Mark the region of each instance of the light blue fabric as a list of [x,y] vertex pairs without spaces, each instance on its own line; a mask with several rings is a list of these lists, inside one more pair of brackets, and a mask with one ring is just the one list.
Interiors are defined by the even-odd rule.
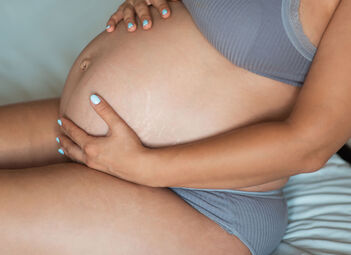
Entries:
[[312,44],[304,33],[302,26],[299,19],[299,8],[300,0],[200,0],[183,0],[183,2],[191,14],[194,21],[199,29],[211,44],[229,60],[236,65],[254,73],[291,85],[300,87],[303,85],[316,51],[316,47]]
[[254,192],[224,189],[205,189],[172,187],[171,189],[185,201],[197,210],[215,222],[230,234],[232,234],[239,238],[249,249],[252,255],[268,255],[277,248],[285,232],[287,224],[287,208],[285,199],[281,190],[277,190],[262,192]]
[[285,235],[281,244],[273,255],[300,255],[304,254],[329,255],[351,255],[351,166],[337,155],[333,155],[321,170],[313,173],[299,175],[291,177],[288,183],[283,190],[288,204],[288,216],[289,223]]

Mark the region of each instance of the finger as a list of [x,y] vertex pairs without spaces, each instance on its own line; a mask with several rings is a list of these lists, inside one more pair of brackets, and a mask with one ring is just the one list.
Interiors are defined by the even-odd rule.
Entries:
[[151,28],[152,24],[152,22],[149,8],[144,0],[140,0],[142,1],[138,1],[135,5],[135,10],[140,20],[144,30],[147,30]]
[[124,21],[126,25],[127,30],[130,32],[134,32],[136,29],[135,15],[135,11],[134,7],[130,4],[126,4],[124,9],[123,11]]
[[118,9],[117,12],[116,12],[112,15],[107,23],[106,30],[107,32],[111,32],[114,31],[116,26],[119,22],[119,21],[123,19],[123,14],[122,9]]
[[109,130],[110,134],[114,131],[115,131],[121,128],[126,128],[128,129],[129,127],[124,121],[114,110],[106,101],[99,96],[95,94],[92,94],[90,98],[91,105],[92,105],[94,109],[97,113],[106,123],[109,127]]
[[84,148],[85,145],[88,141],[90,137],[87,133],[77,126],[71,121],[65,118],[61,118],[61,123],[62,123],[61,127],[65,134],[73,140],[80,148]]
[[[84,163],[84,155],[83,151],[66,136],[63,135],[59,137],[61,148],[60,147],[59,152],[64,155],[65,155],[75,161],[82,163]],[[60,148],[62,151],[60,152]]]
[[111,17],[110,20],[107,22],[106,27],[107,28],[105,28],[107,32],[113,32],[115,29],[115,24],[116,24],[112,19]]
[[151,0],[152,3],[155,8],[158,9],[159,12],[163,18],[169,18],[171,13],[169,5],[167,1],[168,0]]

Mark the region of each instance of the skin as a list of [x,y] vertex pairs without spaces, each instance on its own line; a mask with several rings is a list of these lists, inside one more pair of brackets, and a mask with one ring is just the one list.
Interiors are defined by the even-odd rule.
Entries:
[[[150,34],[154,44],[148,44],[149,37],[136,32],[130,41],[125,41],[122,28],[111,34],[115,39],[103,33],[83,52],[74,65],[67,80],[59,116],[57,99],[3,107],[0,112],[2,128],[7,135],[0,148],[5,154],[0,161],[3,169],[17,159],[18,165],[45,164],[66,159],[51,150],[57,145],[55,139],[59,130],[55,119],[62,115],[67,116],[90,134],[105,135],[109,128],[89,104],[89,95],[96,92],[109,102],[114,110],[130,125],[147,147],[156,147],[204,138],[226,130],[271,119],[286,119],[290,114],[299,91],[295,88],[245,71],[230,64],[207,44],[188,21],[186,14],[179,5],[174,4],[172,18],[168,21],[172,29],[187,28],[178,30],[186,35],[191,32],[198,47],[181,56],[183,61],[190,53],[210,59],[209,65],[220,65],[219,69],[210,69],[220,73],[217,90],[209,88],[206,93],[197,95],[200,100],[194,102],[205,113],[197,111],[197,120],[180,105],[194,101],[190,85],[198,90],[210,77],[203,79],[194,72],[190,73],[187,65],[198,67],[200,73],[209,69],[193,58],[188,58],[186,63],[177,60],[177,54],[165,51],[156,44],[154,54],[147,55],[143,50],[152,48],[158,40],[166,40],[170,43],[177,38],[166,32],[161,21],[155,22],[152,30],[145,32]],[[232,254],[234,249],[239,254],[249,254],[247,248],[235,236],[230,235],[213,222],[192,208],[168,189],[148,187],[132,183],[88,168],[80,164],[64,163],[60,164],[23,170],[5,170],[0,172],[0,196],[2,207],[2,226],[0,230],[0,248],[4,254],[43,254],[52,253],[54,247],[58,254],[100,253],[111,254],[118,250],[127,254],[189,254]],[[332,42],[325,40],[334,47],[327,48],[328,43],[322,43],[324,50],[319,55],[319,64],[311,77],[303,97],[297,101],[308,102],[314,94],[316,100],[320,102],[322,95],[330,94],[330,83],[336,79],[327,71],[317,74],[317,70],[330,65],[322,56],[336,49]],[[329,100],[335,100],[349,94],[344,68],[344,73],[337,73],[339,88]],[[351,8],[349,2],[345,1],[331,32],[347,28],[342,25]],[[314,112],[312,103],[304,112],[301,107],[295,109],[290,121],[306,118],[308,111],[319,117],[324,114]],[[183,92],[184,99],[177,105],[172,105],[172,96],[163,101],[157,95],[166,96],[169,88],[174,92]],[[349,125],[342,126],[344,119],[331,118],[329,112],[327,116],[339,126],[338,143],[346,137],[345,133]],[[145,91],[150,91],[152,100],[143,120],[136,113],[146,105],[137,103],[147,99]],[[345,66],[339,62],[344,59],[340,51],[331,58],[333,66]],[[130,72],[135,76],[122,76],[128,70],[121,59],[130,59],[133,66]],[[181,126],[186,127],[186,132],[172,128],[172,118]],[[165,57],[172,59],[171,68],[163,69]],[[229,111],[228,115],[210,115],[214,106],[219,113]],[[144,36],[143,44],[133,44],[132,39]],[[191,43],[188,36],[174,45]],[[141,61],[152,57],[152,68]],[[142,129],[148,121],[155,124],[148,129]],[[348,109],[345,105],[335,104],[338,109]],[[155,111],[154,106],[163,106],[163,111]],[[157,83],[147,82],[153,77],[157,77]],[[110,58],[103,51],[107,46],[109,50]],[[119,66],[112,69],[107,68],[112,63]],[[7,147],[11,143],[11,153],[7,153]],[[178,110],[185,120],[177,117]],[[320,81],[313,87],[313,79]],[[173,87],[171,80],[178,77]],[[160,128],[164,129],[163,134],[157,133]],[[193,125],[185,126],[190,119]],[[8,132],[17,127],[18,132]],[[187,78],[192,78],[190,83],[186,83]],[[145,54],[139,59],[137,54]],[[233,87],[233,77],[237,83]],[[105,61],[98,60],[102,55]],[[42,150],[29,150],[34,147]],[[117,51],[120,46],[124,52]],[[209,102],[212,107],[205,108]],[[122,55],[129,50],[129,55]],[[156,75],[152,70],[159,70]],[[264,100],[269,95],[270,101]],[[47,135],[43,136],[44,127]],[[46,156],[39,156],[44,151]],[[176,106],[177,112],[171,110]],[[156,113],[161,114],[157,120]],[[33,164],[31,157],[36,159]],[[171,75],[175,73],[183,76]],[[164,57],[157,58],[158,54]],[[25,123],[22,118],[26,116]],[[324,83],[320,79],[328,81]]]
[[[219,134],[223,132],[262,121],[275,119],[277,120],[286,118],[291,110],[299,90],[295,87],[257,75],[233,65],[211,46],[197,29],[188,13],[180,3],[176,2],[173,6],[173,18],[166,21],[159,19],[150,31],[138,30],[128,36],[122,36],[125,31],[123,26],[111,33],[103,32],[90,43],[77,59],[70,72],[61,98],[60,115],[70,119],[90,135],[103,135],[107,133],[107,125],[96,114],[89,104],[89,96],[95,92],[102,96],[118,113],[137,134],[144,145],[150,148],[156,148],[194,141]],[[179,37],[179,32],[192,35],[178,40],[173,44],[155,44],[159,39]],[[271,186],[251,188],[251,191],[275,189],[280,187],[288,180],[286,178]],[[173,61],[173,73],[164,62],[165,56]],[[186,49],[187,62],[177,56]],[[157,47],[157,54],[143,49]],[[89,68],[83,70],[79,67],[86,61]],[[131,59],[133,66],[128,63],[120,59]],[[136,75],[127,75],[131,67]],[[155,12],[153,16],[156,20],[159,14]],[[197,45],[195,50],[190,45]],[[267,103],[268,96],[272,99]],[[106,77],[102,82],[100,77]],[[118,68],[114,67],[118,62]],[[203,88],[207,89],[200,93]]]
[[[141,27],[145,30],[151,29],[152,25],[152,18],[149,7],[151,5],[156,8],[159,12],[160,16],[165,19],[169,18],[171,15],[171,8],[170,8],[167,0],[128,0],[119,6],[116,12],[112,15],[107,23],[106,28],[106,32],[114,32],[115,28],[119,21],[123,20],[126,26],[126,30],[130,32],[134,32],[137,28],[137,24],[135,18],[135,14],[137,15],[142,25]],[[172,0],[172,2],[176,2],[178,0]]]
[[[117,113],[108,105],[106,101],[97,95],[93,95],[92,106],[97,113],[105,121],[108,126],[109,130],[107,135],[102,137],[97,137],[91,136],[79,128],[71,121],[62,117],[59,122],[61,124],[62,130],[66,135],[59,135],[59,142],[65,155],[78,162],[85,164],[90,167],[131,182],[149,186],[149,176],[155,177],[149,174],[145,162],[144,154],[149,150],[143,146],[137,135]],[[119,148],[119,153],[116,154],[111,148]],[[104,148],[108,150],[97,151],[96,148]]]
[[249,254],[248,249],[235,237],[229,234],[216,224],[184,202],[174,193],[167,189],[152,188],[135,184],[101,173],[78,164],[59,164],[38,168],[32,168],[16,172],[4,170],[0,171],[0,197],[1,207],[0,250],[1,254],[11,254],[15,255],[26,254],[31,255],[58,254],[117,254],[139,255],[144,254],[199,254],[232,254],[234,250],[241,254]]
[[12,168],[15,169],[47,165],[68,161],[70,160],[60,156],[57,152],[57,144],[54,138],[61,134],[57,121],[59,109],[59,99],[49,99],[32,102],[14,104],[1,107],[0,114],[0,119],[3,123],[0,126],[0,134],[8,134],[6,135],[1,135],[0,142],[0,169]]
[[[121,25],[114,33],[102,33],[87,46],[75,62],[67,79],[61,100],[60,115],[70,119],[90,135],[103,135],[107,133],[107,125],[94,112],[87,99],[92,93],[96,92],[106,99],[116,111],[138,135],[143,145],[152,148],[158,148],[188,143],[207,138],[256,123],[271,121],[282,121],[288,117],[296,101],[300,88],[289,85],[257,75],[234,65],[226,59],[208,43],[193,23],[190,16],[180,3],[173,3],[173,12],[178,13],[164,24],[155,10],[153,16],[160,19],[150,31],[136,30],[130,38],[119,36],[125,31]],[[264,179],[264,172],[253,183],[236,185],[227,182],[223,187],[251,191],[266,191],[282,187],[294,172],[289,171],[279,178],[271,175]],[[157,55],[145,50],[163,38],[177,38],[180,30],[193,36],[183,38],[174,45],[164,44],[157,44]],[[188,166],[194,157],[182,160],[181,165],[177,164],[175,169],[170,169],[171,176],[159,181],[156,185],[165,186],[169,184],[167,179],[174,179],[179,165]],[[162,154],[167,161],[161,162],[157,159],[148,165],[158,165],[161,170],[178,153],[170,150]],[[322,10],[318,18],[324,18],[319,27],[325,27],[333,12]],[[121,59],[132,59],[134,69],[139,75],[129,76],[128,71],[131,67],[130,62],[119,62],[118,69],[112,68]],[[190,45],[197,45],[196,49],[192,48],[186,52],[187,61],[177,62],[179,52],[189,49]],[[164,55],[171,59],[177,68],[174,72],[170,72],[168,66],[164,64]],[[233,170],[227,167],[234,162],[226,160],[227,164],[223,169],[217,165],[210,168],[221,168],[225,172]],[[192,185],[196,183],[184,183],[180,180],[170,185]],[[293,171],[304,169],[306,165],[294,165]],[[85,61],[89,67],[83,70],[79,68]],[[250,168],[260,169],[262,161]],[[196,160],[198,168],[203,168],[204,164]],[[201,181],[204,186],[215,185]],[[138,41],[143,41],[143,47],[138,46]],[[193,175],[191,179],[198,179],[198,175]],[[243,165],[235,168],[246,169]],[[102,83],[100,76],[106,77]],[[234,179],[241,180],[241,178],[234,177],[228,181]],[[296,157],[294,161],[299,161],[300,157]],[[301,157],[305,157],[303,149]],[[116,86],[120,81],[123,85]],[[201,94],[202,88],[207,88]],[[173,97],[179,94],[183,97]],[[217,189],[222,184],[218,182]],[[210,145],[206,147],[218,148]],[[196,92],[196,101],[193,97]],[[128,87],[133,87],[132,92]],[[178,74],[182,73],[181,79]]]

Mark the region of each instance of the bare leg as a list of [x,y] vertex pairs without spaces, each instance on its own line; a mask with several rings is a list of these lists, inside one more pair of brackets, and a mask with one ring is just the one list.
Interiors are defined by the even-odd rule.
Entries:
[[85,167],[74,163],[67,163],[38,168],[30,168],[25,171],[17,170],[6,170],[0,171],[0,254],[26,254],[30,255],[55,254],[65,255],[70,254],[119,254],[136,255],[151,254],[158,255],[189,254],[194,255],[221,254],[250,254],[247,248],[234,236],[229,234],[216,224],[187,204],[171,191],[165,188],[151,188],[131,183]]
[[58,147],[55,138],[59,132],[57,123],[59,104],[59,99],[50,99],[32,102],[15,104],[0,107],[0,169],[5,168],[21,168],[33,166],[38,166],[67,161],[65,157],[61,156],[57,151]]

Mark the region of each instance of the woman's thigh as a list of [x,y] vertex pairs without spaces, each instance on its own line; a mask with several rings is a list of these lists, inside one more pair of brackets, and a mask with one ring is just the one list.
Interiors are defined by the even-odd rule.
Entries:
[[129,255],[156,254],[190,254],[194,255],[219,254],[250,254],[247,248],[234,236],[229,234],[215,223],[194,209],[167,188],[153,188],[134,184],[88,168],[79,164],[67,163],[23,170],[6,170],[0,171],[0,254],[54,254],[125,254]]
[[0,107],[0,169],[9,168],[20,168],[46,165],[66,161],[68,160],[57,152],[58,146],[55,139],[59,132],[59,127],[57,123],[59,108],[59,98],[20,103]]

